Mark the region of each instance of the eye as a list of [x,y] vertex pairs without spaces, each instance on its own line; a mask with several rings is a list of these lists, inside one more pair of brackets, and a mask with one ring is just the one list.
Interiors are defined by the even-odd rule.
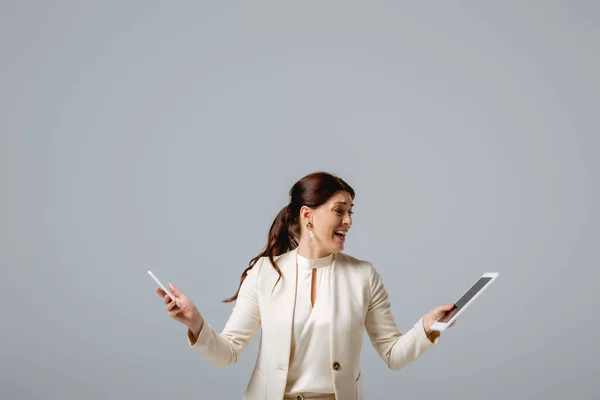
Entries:
[[[340,215],[343,213],[343,210],[339,208],[337,208],[333,211],[337,214]],[[353,211],[349,211],[349,215],[353,215],[354,213]]]

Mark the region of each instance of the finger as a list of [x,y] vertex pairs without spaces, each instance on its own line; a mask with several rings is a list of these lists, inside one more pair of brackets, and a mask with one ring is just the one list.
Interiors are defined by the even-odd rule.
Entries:
[[164,297],[166,294],[166,292],[160,288],[156,288],[156,292],[157,292],[159,296]]
[[457,306],[454,304],[448,304],[440,306],[438,308],[439,311],[449,311],[455,308]]
[[169,283],[169,288],[172,294],[176,297],[182,296],[181,295],[180,291],[176,288],[175,287],[172,283]]
[[168,312],[169,316],[174,317],[175,317],[182,311],[178,308],[176,308]]
[[173,301],[169,295],[167,294],[165,294],[163,298],[165,303],[166,304],[171,303],[169,302]]
[[172,311],[173,309],[178,307],[176,303],[177,302],[172,301],[167,304],[167,311]]

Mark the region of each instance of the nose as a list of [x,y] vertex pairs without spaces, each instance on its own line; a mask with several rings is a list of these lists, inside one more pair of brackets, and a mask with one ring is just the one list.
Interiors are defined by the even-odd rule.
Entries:
[[344,216],[343,221],[342,221],[344,225],[345,225],[349,228],[351,226],[352,222],[352,218],[349,213],[346,213]]

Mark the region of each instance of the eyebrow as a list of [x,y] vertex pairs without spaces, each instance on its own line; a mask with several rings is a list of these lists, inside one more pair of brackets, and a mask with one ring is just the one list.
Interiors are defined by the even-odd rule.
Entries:
[[[339,204],[337,203],[343,204],[347,204],[347,202],[343,201],[338,201],[333,204]],[[352,203],[352,208],[354,205],[354,203]]]

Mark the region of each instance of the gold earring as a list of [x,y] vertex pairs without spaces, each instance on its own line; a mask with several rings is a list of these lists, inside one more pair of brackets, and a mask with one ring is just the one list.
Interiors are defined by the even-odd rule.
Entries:
[[309,234],[311,238],[315,238],[315,237],[314,233],[309,229],[313,226],[311,222],[308,222],[307,225],[306,225],[309,230]]

